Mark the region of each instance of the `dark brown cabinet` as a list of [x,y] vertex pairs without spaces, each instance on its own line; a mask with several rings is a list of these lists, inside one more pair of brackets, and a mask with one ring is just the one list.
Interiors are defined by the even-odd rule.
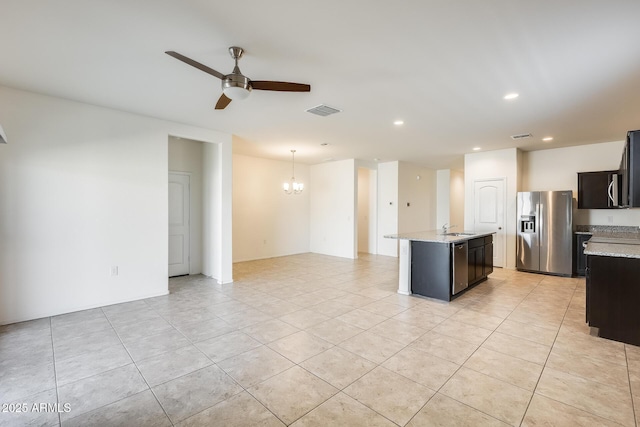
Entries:
[[484,279],[493,272],[493,234],[482,238],[478,238],[469,240],[468,259],[468,266],[469,286]]
[[631,258],[598,256],[588,255],[587,259],[586,278],[586,318],[590,327],[598,328],[598,336],[635,345],[640,345],[640,287],[637,279],[640,272],[640,258]]
[[469,239],[468,246],[468,284],[471,285],[486,277],[484,273],[485,254],[484,247],[484,238]]
[[599,172],[586,172],[578,173],[578,209],[610,209],[617,208],[614,201],[618,202],[620,199],[621,185],[620,176],[617,171],[603,171]]
[[484,237],[484,275],[487,276],[493,272],[493,235]]
[[574,273],[578,276],[582,277],[585,276],[586,262],[586,256],[584,253],[584,243],[588,241],[592,236],[591,234],[575,234],[574,241]]

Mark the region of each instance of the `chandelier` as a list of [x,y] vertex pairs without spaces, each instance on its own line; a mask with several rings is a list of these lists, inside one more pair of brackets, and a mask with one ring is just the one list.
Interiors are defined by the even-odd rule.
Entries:
[[287,194],[298,194],[302,192],[304,188],[304,184],[296,181],[295,176],[295,154],[296,150],[291,150],[292,156],[292,176],[289,182],[285,182],[283,185],[284,192]]

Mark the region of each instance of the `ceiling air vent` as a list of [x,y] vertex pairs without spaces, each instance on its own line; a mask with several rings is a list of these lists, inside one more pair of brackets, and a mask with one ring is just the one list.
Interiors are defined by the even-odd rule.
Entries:
[[321,116],[326,116],[343,111],[338,109],[322,104],[319,105],[311,108],[304,111]]
[[532,136],[532,134],[530,133],[525,133],[527,134],[521,134],[513,135],[510,137],[514,140],[517,140],[531,138]]

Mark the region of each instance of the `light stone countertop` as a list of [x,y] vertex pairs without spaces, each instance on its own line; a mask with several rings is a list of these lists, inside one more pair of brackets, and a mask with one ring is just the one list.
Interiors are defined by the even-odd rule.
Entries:
[[444,235],[442,230],[428,230],[430,231],[425,231],[387,235],[383,236],[386,238],[404,240],[428,242],[443,243],[457,243],[480,237],[483,237],[495,234],[495,232],[481,232],[477,233],[472,231],[466,231],[460,232],[454,231],[450,231],[451,234],[464,234],[462,235]]
[[628,233],[594,233],[594,235],[587,243],[584,253],[588,255],[604,256],[630,258],[640,258],[640,234]]

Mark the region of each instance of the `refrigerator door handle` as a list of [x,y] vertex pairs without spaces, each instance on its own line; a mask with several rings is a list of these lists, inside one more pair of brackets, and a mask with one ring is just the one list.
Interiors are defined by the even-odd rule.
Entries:
[[535,232],[538,238],[537,239],[537,246],[539,247],[541,243],[541,241],[543,237],[541,234],[541,230],[544,230],[544,226],[545,227],[542,215],[543,215],[543,207],[541,203],[536,204],[536,214],[537,230],[535,230]]

